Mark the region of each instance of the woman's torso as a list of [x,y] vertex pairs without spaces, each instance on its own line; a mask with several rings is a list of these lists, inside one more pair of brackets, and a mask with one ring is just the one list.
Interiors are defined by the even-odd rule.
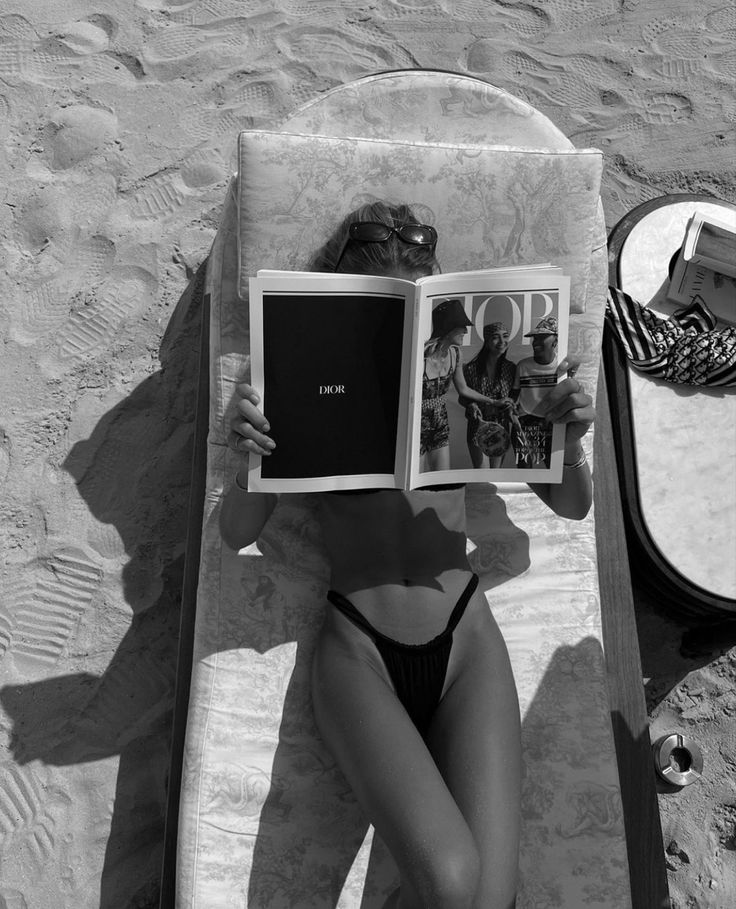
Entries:
[[[499,399],[509,397],[513,386],[516,370],[515,365],[504,357],[484,365],[478,358],[463,366],[463,372],[467,385],[474,390],[488,397]],[[505,416],[504,409],[495,405],[487,404],[480,404],[481,412],[485,420],[499,420]]]
[[408,642],[427,640],[443,627],[454,605],[454,597],[464,586],[470,573],[466,552],[464,487],[453,487],[434,491],[418,490],[411,491],[385,490],[356,495],[322,495],[320,509],[324,540],[331,565],[331,587],[349,598],[371,623],[386,634]]
[[452,345],[445,356],[436,356],[429,347],[425,350],[424,369],[422,379],[422,400],[426,401],[442,397],[449,389],[459,357],[459,350],[456,346]]

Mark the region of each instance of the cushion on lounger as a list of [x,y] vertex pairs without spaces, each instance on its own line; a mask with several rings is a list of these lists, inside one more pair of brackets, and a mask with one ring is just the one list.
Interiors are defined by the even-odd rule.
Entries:
[[[234,184],[237,202],[238,293],[246,301],[249,277],[261,268],[307,270],[312,255],[328,239],[348,211],[376,198],[410,203],[421,220],[436,226],[439,232],[438,257],[444,272],[487,267],[548,262],[559,265],[571,276],[571,310],[584,311],[592,250],[600,244],[598,221],[602,156],[598,150],[560,150],[325,137],[265,131],[243,131],[238,142],[239,175]],[[220,393],[211,439],[221,432],[223,416],[232,396],[231,376],[243,373],[248,305],[234,306],[221,327],[220,348],[223,354],[234,354],[229,363],[213,364],[213,387]]]

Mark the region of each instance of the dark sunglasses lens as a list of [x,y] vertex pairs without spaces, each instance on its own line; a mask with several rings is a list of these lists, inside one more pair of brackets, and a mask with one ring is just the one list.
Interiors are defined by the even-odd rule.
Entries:
[[396,230],[400,237],[404,242],[418,245],[430,245],[436,242],[436,233],[432,227],[425,225],[403,225]]
[[386,240],[392,234],[392,229],[388,226],[379,222],[358,222],[351,224],[349,232],[350,238],[356,240],[364,242],[381,242]]

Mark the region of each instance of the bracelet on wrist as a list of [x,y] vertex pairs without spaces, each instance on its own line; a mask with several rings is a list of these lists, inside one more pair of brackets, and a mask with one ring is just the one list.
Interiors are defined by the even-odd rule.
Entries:
[[583,467],[587,462],[587,457],[585,451],[582,451],[581,455],[574,462],[569,462],[563,461],[563,467],[570,469],[577,469]]

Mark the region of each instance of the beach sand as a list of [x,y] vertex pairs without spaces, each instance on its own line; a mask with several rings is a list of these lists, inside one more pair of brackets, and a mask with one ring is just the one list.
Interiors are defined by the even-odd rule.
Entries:
[[[602,198],[609,228],[638,203],[671,192],[704,192],[735,202],[736,9],[730,0],[524,0],[374,0],[365,3],[289,0],[4,0],[0,14],[0,222],[2,266],[0,324],[0,906],[15,909],[146,909],[157,906],[193,432],[199,313],[192,305],[234,164],[235,139],[240,128],[274,125],[296,106],[341,82],[386,69],[424,67],[472,73],[525,99],[549,116],[579,146],[597,146],[606,154]],[[661,613],[662,605],[641,602],[639,617],[643,670],[654,733],[687,729],[703,748],[706,770],[702,783],[659,797],[671,892],[676,909],[731,907],[736,889],[735,643],[720,639],[689,658],[679,652],[684,623]]]

